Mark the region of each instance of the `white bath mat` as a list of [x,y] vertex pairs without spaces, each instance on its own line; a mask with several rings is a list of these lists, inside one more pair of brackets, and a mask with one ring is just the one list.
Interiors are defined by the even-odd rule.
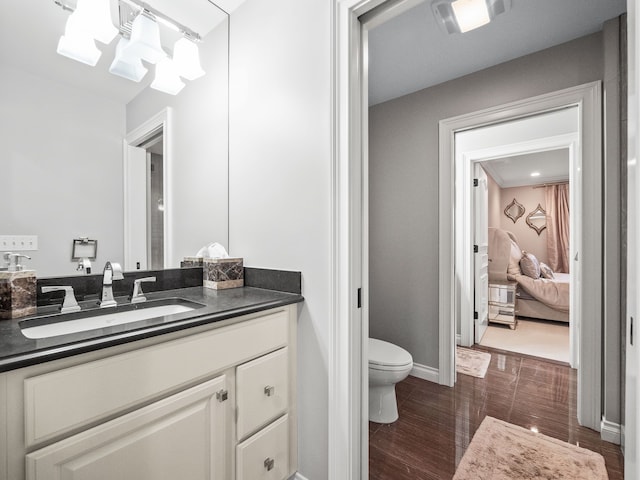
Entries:
[[488,353],[461,347],[456,347],[456,369],[457,373],[468,375],[479,378],[485,378],[486,373],[492,356]]

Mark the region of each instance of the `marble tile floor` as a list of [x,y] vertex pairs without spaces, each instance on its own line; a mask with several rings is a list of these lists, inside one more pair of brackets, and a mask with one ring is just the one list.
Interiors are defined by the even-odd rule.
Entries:
[[459,374],[455,388],[442,386],[410,376],[397,385],[397,398],[400,418],[394,424],[384,425],[369,422],[369,480],[444,480],[453,478],[455,470],[481,421],[488,415],[527,428],[535,428],[542,433],[601,453],[605,459],[610,480],[623,480],[623,459],[619,446],[602,441],[598,432],[579,426],[576,418],[577,380],[576,371],[565,365],[506,352],[498,352],[482,347],[475,347],[493,354],[489,369],[484,379]]

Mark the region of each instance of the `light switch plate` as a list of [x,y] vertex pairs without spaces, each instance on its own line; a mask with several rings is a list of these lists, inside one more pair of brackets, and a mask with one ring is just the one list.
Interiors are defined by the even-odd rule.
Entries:
[[38,239],[37,235],[0,235],[0,251],[6,252],[9,251],[13,252],[16,251],[34,251],[38,250]]

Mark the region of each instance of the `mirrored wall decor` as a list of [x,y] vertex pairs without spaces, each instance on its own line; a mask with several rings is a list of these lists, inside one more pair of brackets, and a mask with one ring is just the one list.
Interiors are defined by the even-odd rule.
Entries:
[[[213,242],[223,243],[228,252],[228,15],[209,0],[147,0],[143,3],[202,36],[198,46],[201,65],[206,75],[186,81],[183,89],[175,96],[150,88],[156,73],[156,64],[141,60],[147,74],[138,82],[108,73],[117,51],[120,35],[107,44],[96,42],[99,58],[93,67],[58,54],[56,49],[71,13],[54,0],[4,0],[0,5],[0,38],[7,47],[20,39],[20,48],[0,48],[0,75],[2,79],[0,127],[4,136],[0,170],[6,203],[0,211],[0,235],[38,235],[38,250],[25,252],[33,259],[27,264],[41,277],[85,274],[70,253],[70,240],[86,236],[100,244],[93,266],[93,273],[101,273],[106,261],[125,263],[125,252],[136,241],[142,253],[129,262],[128,269],[179,268],[181,258],[194,255],[203,246]],[[125,169],[123,149],[131,135],[162,112],[170,112],[160,141],[153,143],[150,136],[127,146],[139,149],[142,166]],[[182,35],[160,24],[160,41],[167,55],[176,55],[172,48]],[[108,0],[112,23],[116,28],[123,23],[127,1]],[[133,200],[141,202],[135,211],[124,207]],[[67,0],[72,10],[78,6],[76,0]],[[139,227],[134,231],[124,226],[133,224]]]
[[504,209],[504,214],[509,218],[515,223],[520,217],[524,215],[526,209],[521,204],[517,202],[515,197],[512,202]]
[[532,230],[533,228],[539,236],[546,227],[546,212],[539,203],[538,205],[526,218],[526,222]]

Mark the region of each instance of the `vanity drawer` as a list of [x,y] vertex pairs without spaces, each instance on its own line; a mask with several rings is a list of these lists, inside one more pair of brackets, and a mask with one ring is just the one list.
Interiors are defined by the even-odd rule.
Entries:
[[25,379],[24,384],[25,432],[25,444],[31,446],[66,433],[171,393],[183,386],[187,386],[216,373],[282,347],[289,341],[288,316],[287,311],[277,311],[263,316],[181,339],[163,343],[131,352]]
[[284,413],[289,408],[289,367],[288,348],[286,347],[236,367],[237,417],[237,438],[241,440]]
[[288,415],[285,415],[242,443],[238,445],[236,450],[237,474],[236,480],[280,480],[288,478],[289,473],[289,422]]

